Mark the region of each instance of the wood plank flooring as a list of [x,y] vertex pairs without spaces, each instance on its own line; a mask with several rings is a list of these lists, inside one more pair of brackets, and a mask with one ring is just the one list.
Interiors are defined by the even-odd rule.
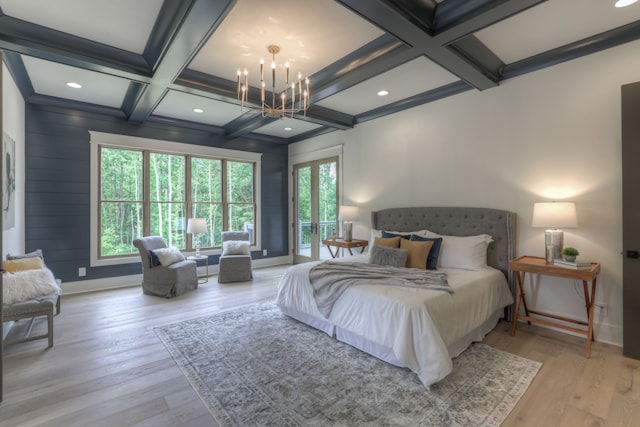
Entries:
[[[153,331],[154,327],[274,299],[278,281],[287,266],[254,269],[254,282],[219,285],[215,276],[195,291],[172,300],[143,295],[139,287],[63,296],[61,314],[55,318],[55,345],[47,350],[46,339],[5,347],[4,403],[0,404],[0,426],[216,426],[214,420]],[[591,359],[584,358],[584,339],[534,326],[520,325],[516,337],[509,336],[509,324],[501,323],[483,341],[494,347],[544,363],[533,383],[503,425],[508,426],[640,426],[640,361],[624,358],[620,348],[596,342],[593,346]],[[34,330],[44,329],[45,323],[39,321]],[[19,333],[23,326],[19,324],[10,333]]]

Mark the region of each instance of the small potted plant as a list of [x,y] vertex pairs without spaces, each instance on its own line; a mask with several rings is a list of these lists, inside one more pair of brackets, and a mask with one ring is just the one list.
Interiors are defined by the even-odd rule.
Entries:
[[566,261],[571,261],[571,262],[575,261],[577,255],[579,255],[579,251],[576,249],[572,247],[567,247],[562,250],[563,259]]

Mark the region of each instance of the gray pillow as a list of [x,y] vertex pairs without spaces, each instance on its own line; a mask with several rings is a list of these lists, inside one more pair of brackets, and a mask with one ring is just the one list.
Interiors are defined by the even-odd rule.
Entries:
[[384,246],[374,245],[371,250],[370,257],[370,264],[387,265],[397,267],[405,267],[408,254],[408,250],[404,249],[387,247]]
[[7,254],[6,257],[7,260],[13,260],[26,258],[30,258],[39,257],[44,260],[43,255],[43,253],[41,249],[36,249],[35,251],[28,253],[19,255],[15,255]]

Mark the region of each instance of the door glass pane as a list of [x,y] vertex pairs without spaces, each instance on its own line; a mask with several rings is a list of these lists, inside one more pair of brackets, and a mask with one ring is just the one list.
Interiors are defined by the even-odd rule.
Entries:
[[296,193],[295,200],[297,201],[296,210],[296,240],[295,244],[296,254],[304,256],[311,256],[311,166],[306,166],[297,169],[296,178]]
[[[319,241],[331,238],[337,230],[337,177],[336,162],[323,163],[319,165],[319,231]],[[321,258],[326,258],[321,255]]]

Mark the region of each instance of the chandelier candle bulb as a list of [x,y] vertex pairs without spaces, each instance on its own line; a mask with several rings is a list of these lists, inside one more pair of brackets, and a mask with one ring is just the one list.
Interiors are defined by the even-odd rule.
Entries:
[[239,68],[237,71],[237,96],[240,97],[241,85],[240,78],[241,80],[241,71]]
[[289,62],[286,62],[285,65],[286,69],[285,78],[285,85],[288,85],[289,83]]
[[273,62],[272,63],[272,89],[273,87],[275,92],[275,85],[276,79],[275,75],[276,65],[275,61]]

